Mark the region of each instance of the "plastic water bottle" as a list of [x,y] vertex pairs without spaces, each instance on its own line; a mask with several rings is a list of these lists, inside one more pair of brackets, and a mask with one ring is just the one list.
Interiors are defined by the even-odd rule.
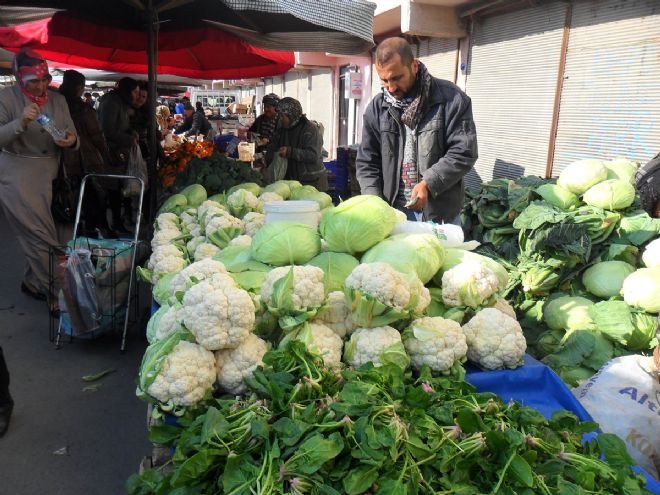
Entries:
[[37,121],[53,138],[56,141],[65,139],[66,133],[62,130],[57,127],[52,119],[45,114],[41,113],[37,118]]

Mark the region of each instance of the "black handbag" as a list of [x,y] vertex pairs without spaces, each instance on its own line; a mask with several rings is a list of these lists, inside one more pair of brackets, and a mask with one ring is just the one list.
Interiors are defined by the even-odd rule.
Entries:
[[75,222],[78,199],[78,192],[79,188],[76,180],[67,176],[62,158],[61,156],[57,176],[52,183],[52,191],[51,212],[54,219],[57,223],[72,224]]

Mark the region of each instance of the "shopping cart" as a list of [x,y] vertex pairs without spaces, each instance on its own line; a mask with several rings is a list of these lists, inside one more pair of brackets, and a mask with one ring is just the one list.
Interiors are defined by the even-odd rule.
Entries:
[[[122,320],[123,326],[120,350],[125,352],[126,336],[131,314],[131,302],[137,308],[137,291],[134,291],[134,279],[136,259],[141,245],[139,239],[145,185],[142,179],[128,175],[87,174],[82,180],[72,238],[65,247],[51,248],[50,294],[54,294],[56,285],[64,287],[59,290],[58,298],[62,303],[58,320],[51,319],[49,338],[59,349],[62,334],[68,335],[72,338],[93,339],[111,330],[116,330]],[[139,191],[134,233],[132,238],[114,239],[94,239],[87,237],[78,237],[83,200],[89,181],[97,178],[139,182]],[[86,268],[80,270],[81,278],[71,277],[71,266],[79,261]],[[61,280],[62,284],[56,284],[56,279]]]

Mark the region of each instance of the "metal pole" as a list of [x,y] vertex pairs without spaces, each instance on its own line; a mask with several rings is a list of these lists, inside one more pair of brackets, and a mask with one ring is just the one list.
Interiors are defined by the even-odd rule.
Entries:
[[[158,178],[157,174],[158,152],[157,123],[155,118],[155,114],[157,95],[157,76],[156,69],[158,56],[157,37],[158,22],[157,13],[153,4],[153,0],[147,0],[147,7],[146,11],[148,42],[148,102],[150,114],[149,127],[149,149],[148,172],[149,183],[147,224],[150,225],[155,217],[157,202]],[[150,235],[150,229],[147,229],[147,235]]]

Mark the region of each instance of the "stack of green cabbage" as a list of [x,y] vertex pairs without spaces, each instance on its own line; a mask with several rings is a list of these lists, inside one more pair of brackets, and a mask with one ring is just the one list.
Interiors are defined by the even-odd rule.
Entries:
[[511,272],[511,281],[505,293],[518,312],[532,353],[554,368],[572,386],[589,377],[612,357],[633,352],[649,352],[657,343],[655,336],[656,316],[660,307],[660,291],[659,244],[660,222],[639,208],[633,184],[638,163],[618,158],[612,161],[582,160],[569,165],[557,179],[546,180],[530,177],[513,180],[498,179],[483,185],[479,191],[470,191],[463,214],[470,236],[483,243],[479,250],[501,261]]
[[[441,241],[433,234],[391,234],[396,224],[406,217],[376,196],[356,196],[334,207],[328,205],[326,195],[294,181],[280,181],[263,188],[253,183],[242,184],[222,194],[206,199],[201,186],[195,188],[197,207],[190,202],[164,211],[156,218],[153,253],[146,267],[139,270],[144,279],[154,284],[153,295],[160,307],[148,323],[147,336],[150,344],[140,374],[140,395],[169,409],[193,406],[214,390],[241,394],[244,379],[259,364],[267,346],[280,346],[297,339],[331,366],[359,366],[370,361],[377,366],[390,362],[419,369],[426,364],[436,373],[461,376],[466,359],[485,369],[515,368],[522,363],[527,343],[513,309],[500,297],[510,280],[506,269],[488,257],[460,249],[445,249]],[[292,222],[265,223],[263,207],[267,201],[286,201],[296,198],[319,201],[322,211],[318,229]],[[187,368],[187,356],[204,364]],[[177,389],[190,372],[189,386]],[[209,377],[214,358],[216,377]]]

